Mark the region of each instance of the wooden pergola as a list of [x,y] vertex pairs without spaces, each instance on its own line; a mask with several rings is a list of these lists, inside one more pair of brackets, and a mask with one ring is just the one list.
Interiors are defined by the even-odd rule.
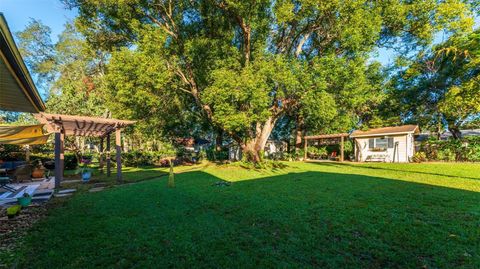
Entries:
[[127,126],[135,123],[135,121],[122,120],[93,117],[55,114],[40,113],[34,114],[36,119],[47,127],[47,131],[55,133],[55,188],[59,187],[60,183],[63,179],[64,165],[64,139],[66,135],[77,136],[88,136],[100,138],[100,167],[103,168],[103,149],[104,139],[106,139],[106,154],[107,176],[110,176],[111,172],[110,149],[110,139],[111,133],[115,132],[116,155],[117,173],[117,181],[122,183],[122,173],[121,154],[122,150],[121,143],[121,130]]
[[308,140],[331,140],[338,141],[340,145],[340,161],[343,162],[344,160],[344,144],[345,138],[349,136],[349,134],[347,133],[338,133],[336,134],[325,134],[319,135],[305,136],[304,139],[304,160],[308,159],[307,158],[307,154]]

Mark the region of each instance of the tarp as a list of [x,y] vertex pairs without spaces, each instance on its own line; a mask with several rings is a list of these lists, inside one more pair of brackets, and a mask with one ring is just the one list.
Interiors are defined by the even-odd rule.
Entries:
[[0,144],[5,144],[24,145],[31,145],[46,144],[50,134],[46,134],[48,135],[37,136],[39,137],[24,138],[6,139],[0,138]]
[[39,124],[37,125],[25,125],[21,126],[9,125],[0,125],[0,144],[6,144],[27,145],[44,144],[48,141],[49,134],[43,134],[43,124]]

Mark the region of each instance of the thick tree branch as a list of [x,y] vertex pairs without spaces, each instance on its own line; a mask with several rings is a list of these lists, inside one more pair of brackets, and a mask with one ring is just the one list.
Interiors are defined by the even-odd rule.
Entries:
[[231,16],[241,29],[243,37],[243,46],[244,52],[245,66],[249,65],[250,60],[251,48],[251,26],[246,23],[244,18],[237,13],[231,10],[225,2],[220,2],[217,6],[221,9],[228,13]]

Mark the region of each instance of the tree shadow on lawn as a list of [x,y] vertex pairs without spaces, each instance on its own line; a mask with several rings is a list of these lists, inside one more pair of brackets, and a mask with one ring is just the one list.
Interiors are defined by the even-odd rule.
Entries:
[[362,175],[316,172],[293,173],[259,179],[234,182],[229,186],[215,186],[220,179],[205,172],[195,171],[176,175],[176,188],[167,188],[165,179],[147,181],[98,193],[88,193],[75,196],[63,206],[52,210],[50,216],[34,227],[21,252],[20,267],[41,268],[48,267],[77,268],[92,267],[139,268],[190,267],[222,268],[227,267],[272,267],[385,268],[426,267],[449,268],[462,266],[475,268],[480,266],[479,226],[480,194],[473,192]]
[[[443,173],[434,173],[422,171],[408,170],[396,169],[389,167],[373,166],[366,163],[358,163],[352,164],[354,163],[328,162],[307,162],[310,164],[330,166],[339,167],[346,166],[354,168],[360,168],[376,170],[381,170],[398,172],[409,173],[429,175],[446,177],[453,178],[462,178],[467,179],[480,180],[480,176],[478,177],[471,177],[467,176],[455,175]],[[418,164],[410,163],[400,163],[406,165],[411,165],[413,166]],[[480,170],[480,163],[478,167]],[[400,164],[398,163],[392,163],[395,164]],[[383,164],[382,162],[378,164]]]

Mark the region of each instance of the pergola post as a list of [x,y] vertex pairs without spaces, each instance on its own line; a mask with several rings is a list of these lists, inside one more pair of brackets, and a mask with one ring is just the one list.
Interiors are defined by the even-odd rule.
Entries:
[[30,162],[30,152],[31,154],[30,149],[30,145],[26,145],[25,148],[26,152],[25,153],[25,158],[26,162]]
[[306,141],[308,141],[306,137],[304,139],[304,161],[308,160],[307,159],[307,146],[308,142]]
[[99,168],[101,173],[103,173],[104,161],[103,154],[103,150],[104,138],[102,138],[104,137],[100,138],[99,151]]
[[106,154],[107,172],[107,176],[110,177],[111,173],[111,167],[110,150],[110,133],[108,133],[106,137]]
[[341,152],[340,161],[343,162],[344,160],[344,136],[341,136],[340,151]]
[[55,187],[56,189],[60,187],[60,182],[62,179],[62,173],[60,157],[61,153],[61,134],[60,132],[56,132],[55,135],[55,149],[54,147],[55,155]]
[[60,133],[60,165],[61,173],[60,171],[61,177],[61,181],[63,181],[64,169],[65,169],[64,162],[64,146],[65,134],[63,130]]
[[122,182],[122,172],[121,155],[122,151],[121,144],[121,130],[120,128],[116,128],[115,133],[116,151],[116,155],[117,175],[117,182],[120,183]]

